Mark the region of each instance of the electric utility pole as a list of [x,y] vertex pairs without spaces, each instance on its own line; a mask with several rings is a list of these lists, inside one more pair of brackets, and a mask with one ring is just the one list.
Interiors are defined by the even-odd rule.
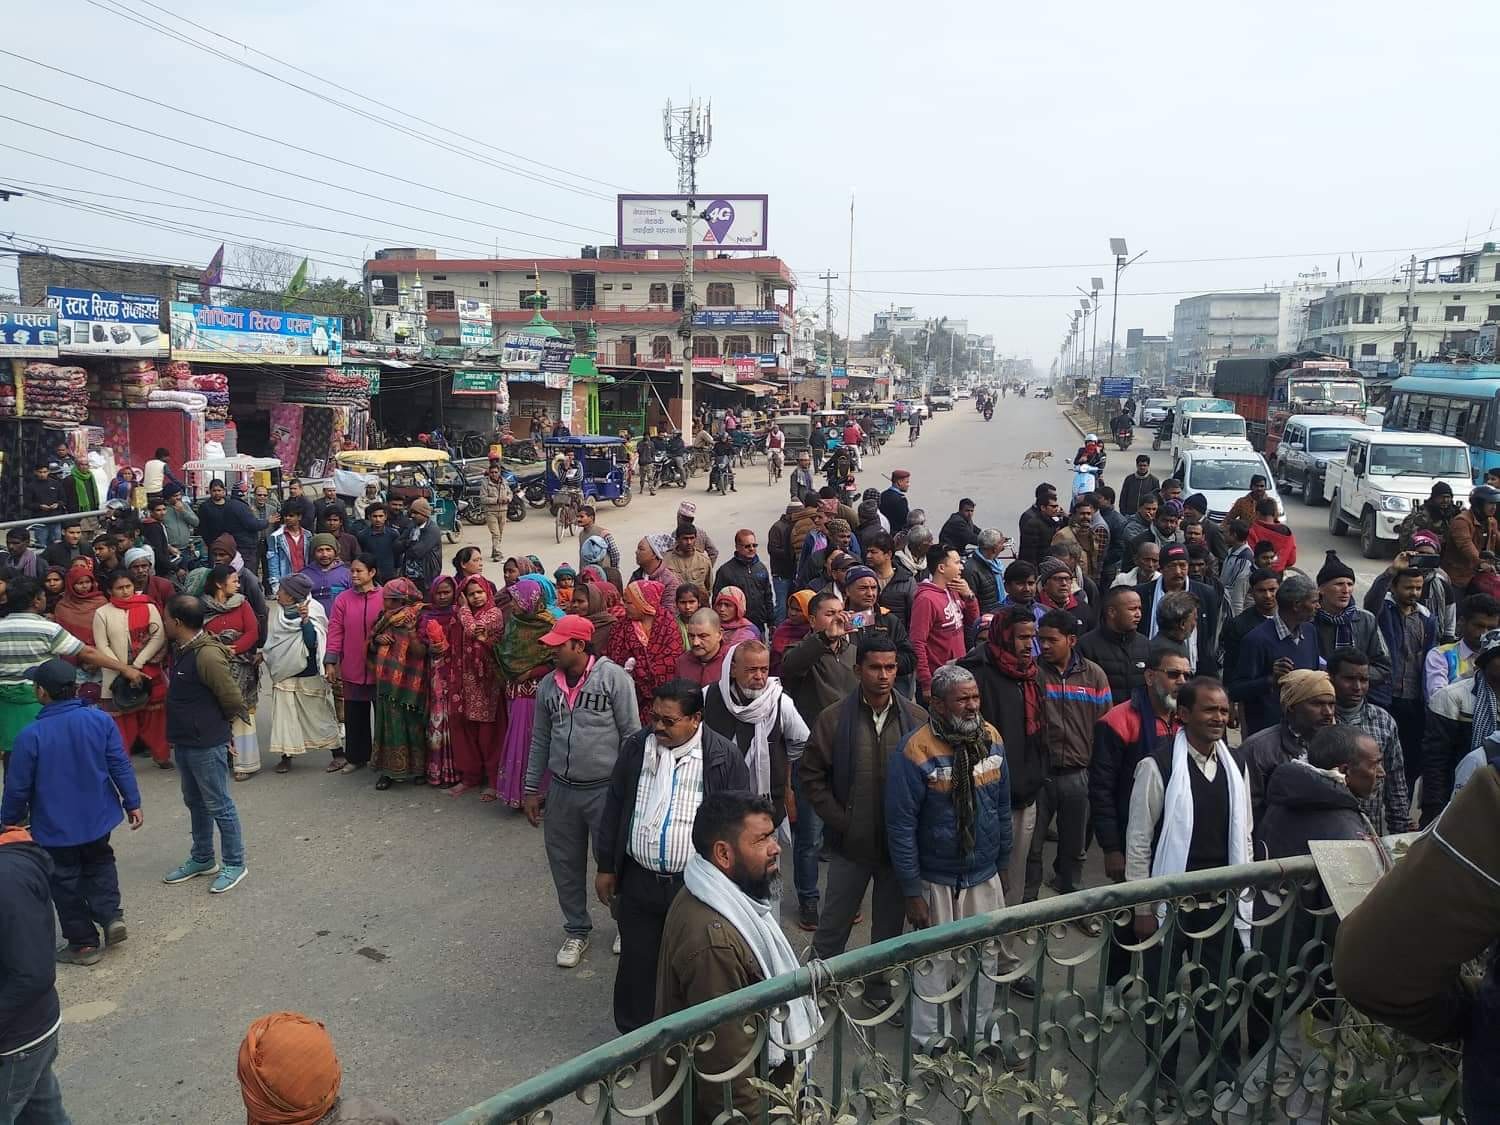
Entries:
[[832,319],[831,284],[833,280],[839,279],[839,275],[828,270],[819,275],[819,280],[824,280],[826,284],[825,311],[825,341],[827,357],[827,364],[824,381],[824,410],[833,410],[833,371],[834,357]]
[[678,190],[687,197],[685,208],[673,211],[671,216],[684,224],[683,297],[683,317],[679,335],[683,341],[680,411],[680,430],[690,445],[692,437],[694,375],[693,370],[694,348],[693,330],[696,307],[694,292],[694,238],[696,221],[704,216],[696,210],[696,163],[711,147],[711,103],[707,108],[696,100],[675,109],[669,99],[663,113],[664,143],[678,161]]
[[1416,256],[1412,254],[1409,262],[1407,296],[1407,305],[1405,314],[1403,332],[1402,375],[1410,375],[1412,366],[1414,346],[1414,333],[1413,324],[1416,314],[1414,299],[1415,286]]

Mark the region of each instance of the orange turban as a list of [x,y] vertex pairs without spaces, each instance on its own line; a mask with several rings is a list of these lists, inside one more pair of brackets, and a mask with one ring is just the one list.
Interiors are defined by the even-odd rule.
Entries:
[[331,1110],[337,1100],[343,1074],[324,1024],[294,1012],[275,1012],[251,1023],[238,1054],[238,1076],[249,1125],[314,1125]]

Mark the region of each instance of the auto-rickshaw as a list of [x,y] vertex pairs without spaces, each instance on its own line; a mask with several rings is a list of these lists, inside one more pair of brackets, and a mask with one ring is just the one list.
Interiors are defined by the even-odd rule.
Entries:
[[457,542],[460,507],[471,488],[461,465],[451,462],[446,452],[425,447],[407,447],[387,449],[343,451],[335,455],[338,468],[376,476],[386,497],[398,496],[410,501],[419,498],[427,499],[433,508],[433,518],[449,543]]

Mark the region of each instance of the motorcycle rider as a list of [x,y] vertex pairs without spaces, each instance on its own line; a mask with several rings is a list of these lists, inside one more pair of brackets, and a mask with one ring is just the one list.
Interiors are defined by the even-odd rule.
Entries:
[[665,441],[665,453],[675,466],[681,480],[686,480],[686,463],[687,451],[684,439],[680,431],[673,429],[667,435]]
[[1110,425],[1112,435],[1117,436],[1124,435],[1128,437],[1133,437],[1133,414],[1126,409],[1122,410],[1112,418]]
[[1096,433],[1088,433],[1085,437],[1085,444],[1078,449],[1073,464],[1075,465],[1087,464],[1099,470],[1101,476],[1105,467],[1106,461],[1106,455],[1102,444]]
[[734,480],[733,464],[735,449],[731,431],[723,429],[714,440],[711,453],[712,461],[708,491],[712,492],[718,484],[722,476],[730,491],[737,491]]

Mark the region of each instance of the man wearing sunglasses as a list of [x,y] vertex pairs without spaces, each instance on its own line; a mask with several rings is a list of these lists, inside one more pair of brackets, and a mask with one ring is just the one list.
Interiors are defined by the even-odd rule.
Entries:
[[1176,717],[1177,691],[1193,675],[1188,655],[1182,645],[1161,636],[1151,642],[1146,663],[1145,686],[1134,691],[1129,699],[1111,708],[1095,725],[1094,746],[1089,768],[1089,792],[1093,832],[1103,850],[1106,875],[1114,882],[1125,881],[1125,838],[1136,767],[1162,740],[1173,737],[1181,725]]

